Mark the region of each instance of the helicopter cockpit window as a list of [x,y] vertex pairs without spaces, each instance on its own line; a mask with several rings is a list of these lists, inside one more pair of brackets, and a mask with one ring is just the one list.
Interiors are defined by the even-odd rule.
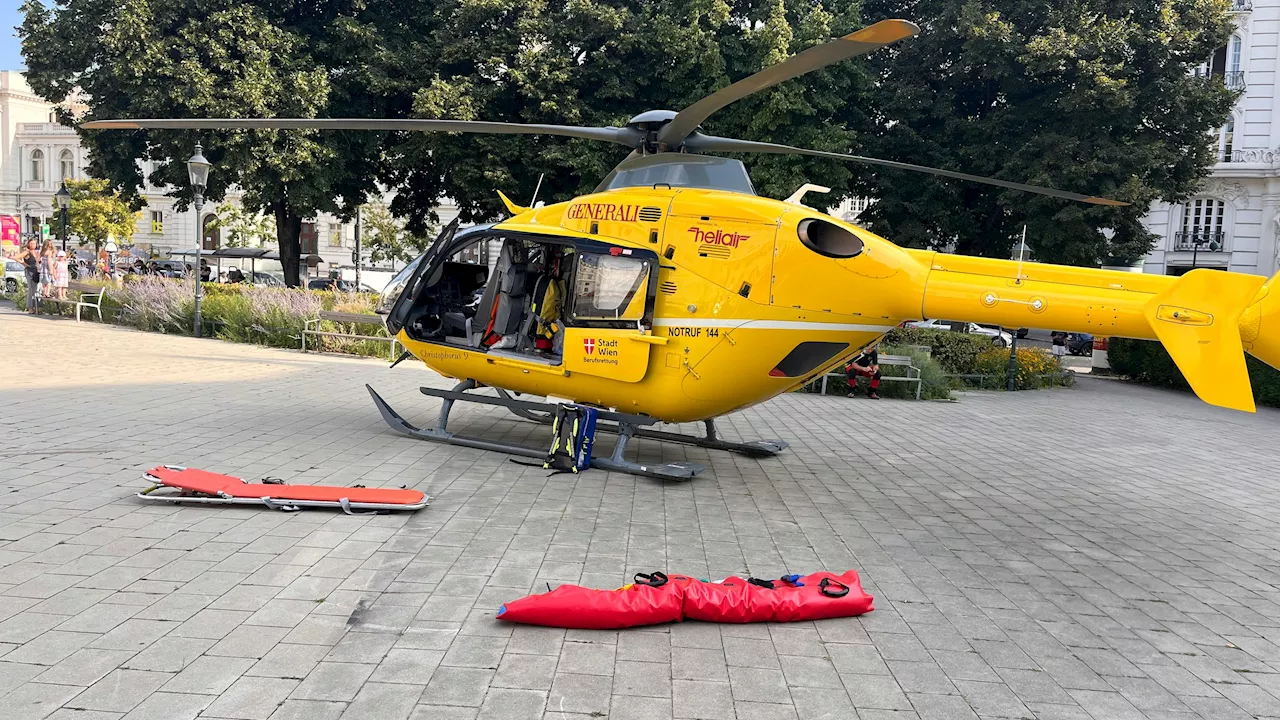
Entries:
[[575,320],[640,320],[644,317],[647,283],[650,276],[650,261],[627,257],[595,254],[580,255],[574,282],[572,313]]

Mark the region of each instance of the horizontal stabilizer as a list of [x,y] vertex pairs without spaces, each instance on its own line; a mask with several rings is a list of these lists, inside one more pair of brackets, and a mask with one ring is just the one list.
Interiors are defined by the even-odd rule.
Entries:
[[1253,412],[1255,407],[1242,344],[1240,322],[1241,316],[1257,296],[1264,279],[1258,276],[1200,269],[1191,271],[1148,302],[1143,310],[1146,319],[1196,394],[1207,403],[1238,410]]

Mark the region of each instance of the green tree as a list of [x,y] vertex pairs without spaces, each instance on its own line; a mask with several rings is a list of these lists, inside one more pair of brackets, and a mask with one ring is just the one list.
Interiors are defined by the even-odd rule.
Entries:
[[[60,0],[51,7],[35,0],[23,4],[25,19],[19,30],[28,67],[26,75],[34,90],[49,101],[60,102],[78,88],[87,98],[89,120],[128,117],[291,117],[385,115],[387,111],[370,94],[361,67],[377,43],[355,19],[363,0],[340,0],[320,3],[219,0],[175,0],[161,4],[144,0]],[[200,140],[213,167],[206,196],[217,201],[232,184],[244,189],[243,205],[273,216],[287,284],[299,284],[301,219],[326,211],[348,216],[375,187],[382,137],[375,133],[336,133],[322,137],[310,131],[81,131],[81,140],[89,149],[93,174],[106,178],[138,207],[138,189],[144,180],[141,160],[159,163],[146,179],[156,186],[170,186],[181,211],[190,200],[185,161]]]
[[407,263],[426,250],[434,238],[434,233],[421,234],[409,232],[403,227],[403,223],[392,216],[387,206],[379,204],[363,205],[360,219],[363,249],[368,250],[370,263],[377,264],[390,261],[393,265],[397,262]]
[[1214,161],[1208,136],[1226,122],[1234,97],[1217,77],[1195,77],[1190,72],[1227,42],[1232,28],[1226,0],[903,0],[866,0],[863,11],[866,21],[905,16],[923,26],[919,37],[867,58],[879,80],[861,100],[875,114],[874,131],[859,139],[864,154],[1116,198],[1133,203],[1123,208],[1100,207],[889,170],[860,170],[857,185],[861,193],[879,200],[859,219],[873,230],[904,244],[922,247],[953,247],[958,253],[1007,257],[1026,223],[1029,244],[1043,261],[1095,266],[1105,259],[1136,260],[1151,249],[1153,238],[1140,221],[1153,200],[1180,201],[1192,193]]
[[[375,85],[393,107],[418,117],[619,126],[646,109],[680,109],[711,92],[796,52],[860,28],[857,0],[834,0],[820,4],[805,0],[617,0],[606,3],[545,3],[540,0],[430,2],[425,0],[370,0],[369,16],[385,49],[370,66]],[[439,218],[433,213],[444,196],[456,200],[463,222],[492,220],[506,215],[494,189],[527,203],[541,175],[545,175],[538,198],[553,203],[592,190],[608,171],[627,155],[626,148],[588,141],[542,136],[489,136],[426,133],[395,136],[383,180],[398,190],[391,209],[417,231]],[[849,151],[867,120],[859,100],[869,83],[860,63],[845,61],[727,107],[706,122],[707,132],[837,151]],[[783,198],[809,179],[833,188],[830,203],[848,195],[855,168],[846,163],[823,159],[745,156],[760,193]]]
[[112,190],[106,180],[89,178],[84,180],[66,180],[66,186],[71,196],[68,218],[70,233],[77,236],[80,246],[92,244],[96,250],[111,237],[122,243],[128,243],[134,234],[140,213],[136,211],[116,192]]
[[212,226],[222,230],[221,242],[228,247],[261,247],[264,243],[275,239],[276,233],[274,217],[266,216],[229,202],[223,202],[217,207]]

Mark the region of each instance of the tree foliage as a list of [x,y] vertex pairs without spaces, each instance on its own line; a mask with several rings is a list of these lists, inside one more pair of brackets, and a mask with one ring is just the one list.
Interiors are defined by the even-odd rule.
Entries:
[[[353,18],[364,2],[353,0],[317,3],[222,0],[61,0],[51,9],[38,0],[27,0],[20,32],[28,66],[27,77],[34,90],[50,102],[60,102],[78,88],[88,100],[88,120],[122,117],[300,117],[384,114],[369,96],[359,71],[373,42]],[[324,137],[306,131],[108,131],[81,131],[81,140],[90,150],[92,174],[107,179],[137,204],[145,160],[159,163],[147,178],[154,185],[171,187],[181,210],[190,198],[185,162],[199,140],[213,166],[206,195],[217,201],[232,184],[242,188],[244,206],[274,215],[287,283],[298,284],[301,221],[320,211],[350,213],[374,188],[381,136],[370,133],[337,133]]]
[[122,243],[128,243],[134,234],[139,215],[118,193],[112,190],[106,180],[92,178],[83,180],[66,179],[65,184],[71,196],[68,214],[69,233],[78,236],[80,245],[92,244],[96,249],[111,238]]
[[1029,244],[1043,261],[1094,266],[1105,259],[1136,260],[1151,249],[1153,237],[1140,222],[1152,200],[1176,202],[1188,197],[1213,162],[1208,133],[1226,122],[1234,97],[1217,77],[1193,77],[1190,71],[1226,43],[1232,27],[1225,0],[1054,0],[866,0],[866,20],[906,16],[921,24],[921,35],[889,52],[873,54],[867,61],[881,80],[862,99],[874,114],[875,137],[862,137],[866,154],[1131,201],[1130,207],[1109,208],[891,171],[859,172],[859,191],[880,200],[860,217],[873,229],[903,244],[953,248],[958,253],[1007,257],[1026,223]]
[[[678,109],[771,63],[860,26],[856,0],[840,0],[819,4],[804,0],[613,0],[609,2],[545,3],[538,0],[429,2],[418,0],[370,0],[370,16],[388,52],[378,56],[377,87],[393,99],[391,107],[421,117],[618,126],[647,109]],[[489,221],[505,215],[494,189],[526,202],[544,173],[539,199],[554,203],[591,190],[629,151],[616,145],[552,137],[421,134],[396,137],[384,180],[398,189],[392,211],[409,217],[411,228],[420,231],[443,196],[456,200],[463,221]],[[707,132],[841,151],[852,147],[864,117],[858,99],[869,83],[859,63],[841,63],[733,105],[713,115],[706,125]],[[746,158],[759,192],[783,198],[811,178],[833,188],[832,202],[847,194],[854,169],[839,161],[755,156]]]
[[[826,159],[771,155],[743,156],[760,194],[783,198],[808,180],[834,188],[824,200],[833,204],[854,193],[879,200],[861,218],[894,242],[1005,257],[1024,224],[1039,259],[1092,265],[1106,258],[1135,259],[1152,245],[1140,219],[1153,199],[1177,201],[1191,193],[1212,162],[1205,133],[1224,122],[1234,97],[1217,80],[1189,75],[1230,35],[1226,0],[828,0],[610,0],[547,4],[541,0],[337,0],[315,4],[294,0],[58,0],[53,8],[28,0],[22,32],[32,86],[43,96],[58,102],[77,86],[89,97],[90,117],[416,117],[617,126],[646,109],[677,109],[784,58],[881,18],[902,17],[918,21],[922,34],[866,58],[837,64],[733,104],[708,118],[704,129],[715,134],[869,155],[1109,196],[1132,202],[1125,208],[1106,208]],[[590,190],[628,151],[620,146],[547,136],[484,136],[432,133],[103,131],[84,134],[94,171],[132,198],[143,179],[139,158],[161,161],[148,180],[187,198],[184,161],[198,138],[215,165],[209,193],[216,200],[231,183],[245,189],[245,207],[274,215],[288,281],[296,281],[300,220],[324,210],[348,219],[380,182],[397,191],[390,210],[419,235],[438,219],[434,210],[446,196],[457,201],[463,222],[495,220],[504,214],[495,189],[524,201],[544,174],[540,198],[553,203]]]
[[261,247],[265,243],[274,240],[276,236],[275,218],[271,216],[266,216],[230,202],[223,202],[217,208],[211,226],[221,230],[220,238],[223,245],[230,247]]
[[428,248],[434,238],[432,233],[423,234],[410,232],[403,227],[403,223],[392,216],[387,206],[379,204],[371,204],[363,207],[360,221],[362,233],[362,248],[369,253],[369,261],[376,265],[385,262],[398,263],[407,263]]

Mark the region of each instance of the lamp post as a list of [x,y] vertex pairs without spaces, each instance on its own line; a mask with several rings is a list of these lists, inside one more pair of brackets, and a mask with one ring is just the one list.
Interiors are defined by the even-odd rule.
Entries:
[[203,156],[201,144],[196,144],[195,153],[187,162],[195,209],[196,243],[196,257],[193,266],[193,276],[195,289],[194,302],[194,336],[198,338],[202,336],[201,304],[202,294],[202,286],[199,267],[200,253],[202,246],[201,212],[204,204],[204,194],[211,165]]
[[71,196],[67,188],[64,180],[61,185],[60,189],[53,195],[60,210],[61,220],[61,242],[63,251],[67,251],[68,227],[68,218]]
[[1221,243],[1214,239],[1205,239],[1196,234],[1193,241],[1193,260],[1191,268],[1193,270],[1197,268],[1198,248],[1202,245],[1207,245],[1210,251],[1215,252],[1219,251],[1222,247]]

